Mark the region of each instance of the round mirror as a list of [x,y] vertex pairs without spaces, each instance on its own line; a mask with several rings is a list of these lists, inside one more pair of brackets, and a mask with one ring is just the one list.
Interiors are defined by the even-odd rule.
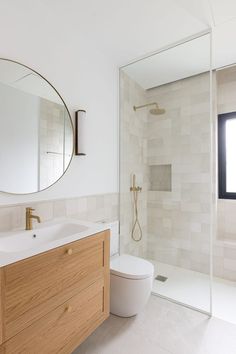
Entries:
[[53,86],[39,74],[33,70],[23,65],[13,61],[4,59],[0,59],[0,164],[1,168],[0,177],[0,191],[9,193],[20,194],[25,194],[38,192],[47,188],[56,182],[65,173],[72,159],[74,146],[73,131],[72,121],[68,110],[62,98]]

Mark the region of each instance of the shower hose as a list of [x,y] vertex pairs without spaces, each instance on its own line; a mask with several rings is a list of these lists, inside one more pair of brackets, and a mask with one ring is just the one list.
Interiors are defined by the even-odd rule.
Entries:
[[[132,239],[137,242],[141,241],[142,237],[142,229],[139,221],[138,208],[138,193],[141,192],[141,188],[139,187],[134,187],[132,191],[133,192],[134,210],[134,221],[132,229],[131,234]],[[136,239],[135,234],[136,228],[139,235]]]

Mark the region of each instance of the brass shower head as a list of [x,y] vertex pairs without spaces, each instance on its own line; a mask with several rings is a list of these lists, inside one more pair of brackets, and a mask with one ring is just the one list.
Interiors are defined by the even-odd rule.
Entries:
[[158,104],[155,102],[151,103],[150,103],[143,105],[137,106],[133,106],[134,111],[138,110],[138,109],[150,106],[155,106],[155,108],[150,109],[149,112],[154,115],[160,115],[165,113],[165,109],[159,108]]

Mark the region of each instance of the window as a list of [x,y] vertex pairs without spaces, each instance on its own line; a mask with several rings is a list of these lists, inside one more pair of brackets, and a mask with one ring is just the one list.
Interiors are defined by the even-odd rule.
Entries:
[[226,199],[236,199],[236,112],[231,112],[233,113],[221,114],[218,117],[218,167],[219,189],[219,198]]

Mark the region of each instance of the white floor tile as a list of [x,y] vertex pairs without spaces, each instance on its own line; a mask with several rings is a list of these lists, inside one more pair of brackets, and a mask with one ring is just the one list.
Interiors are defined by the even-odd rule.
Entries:
[[[162,263],[149,260],[154,264],[155,270],[155,277],[157,274],[169,277],[164,283],[154,280],[153,288],[153,292],[160,295],[188,305],[195,308],[210,312],[210,280],[209,276],[201,273],[188,270]],[[217,317],[226,321],[231,322],[236,324],[236,283],[218,278],[213,278],[213,294],[212,298],[213,302],[213,316]]]
[[210,318],[206,315],[152,295],[146,307],[139,315],[132,318],[121,318],[111,315],[109,319],[94,332],[73,354],[236,354],[236,326],[215,318]]

